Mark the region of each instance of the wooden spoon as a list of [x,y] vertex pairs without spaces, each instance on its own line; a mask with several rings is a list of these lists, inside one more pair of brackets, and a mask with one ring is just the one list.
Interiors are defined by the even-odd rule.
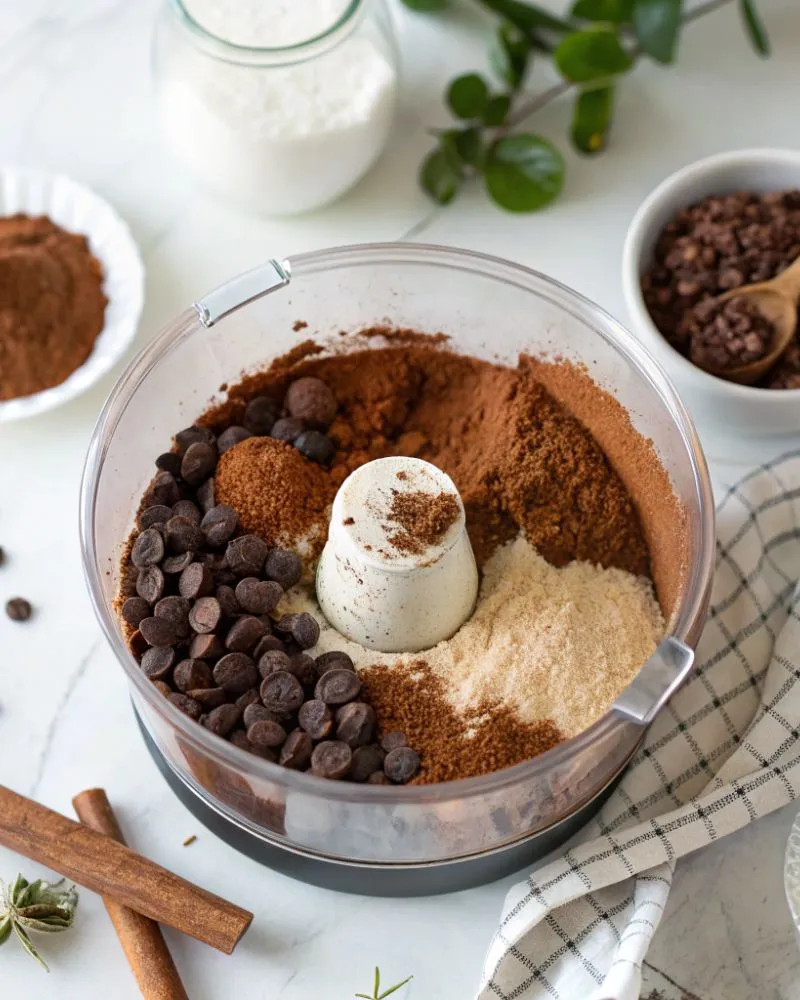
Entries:
[[741,366],[719,370],[713,368],[713,374],[739,384],[752,385],[774,365],[789,345],[795,333],[798,321],[797,306],[800,295],[800,257],[774,279],[737,288],[723,294],[717,300],[720,304],[736,297],[746,297],[774,327],[774,339],[769,351],[761,358]]

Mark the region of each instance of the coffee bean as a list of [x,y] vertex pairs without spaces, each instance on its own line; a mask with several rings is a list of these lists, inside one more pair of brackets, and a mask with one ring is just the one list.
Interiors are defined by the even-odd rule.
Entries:
[[140,622],[145,618],[150,616],[151,610],[149,603],[143,597],[129,597],[122,606],[121,612],[123,619],[134,628],[137,628]]
[[[276,636],[268,634],[260,640],[252,654],[257,663],[265,653],[271,650],[285,652],[284,643]],[[287,669],[285,666],[279,669]]]
[[217,441],[219,452],[221,455],[242,441],[252,436],[251,432],[245,428],[240,426],[232,425],[222,432]]
[[278,721],[277,716],[266,708],[258,701],[254,701],[243,708],[243,719],[245,728],[248,728],[256,722],[265,721]]
[[190,550],[182,553],[168,556],[162,562],[161,567],[166,574],[175,575],[182,573],[195,559],[195,554]]
[[305,688],[312,689],[317,681],[317,675],[313,658],[304,653],[299,653],[291,658],[290,672],[296,677]]
[[187,599],[177,596],[167,596],[158,601],[153,612],[155,616],[169,620],[175,627],[179,638],[187,638],[190,632],[188,620],[188,616],[191,605]]
[[299,709],[298,720],[299,724],[313,739],[318,740],[326,739],[331,733],[333,726],[333,719],[331,711],[325,703],[315,698],[304,703]]
[[298,710],[304,700],[304,695],[302,687],[297,679],[287,671],[278,671],[268,675],[263,681],[260,688],[260,694],[264,706],[282,718],[288,717]]
[[235,593],[232,587],[228,585],[222,585],[217,587],[215,593],[221,607],[224,616],[230,618],[237,616],[242,612],[242,608],[236,598]]
[[374,710],[368,705],[362,702],[351,702],[338,709],[336,713],[336,738],[354,748],[364,746],[371,742],[375,733],[376,721]]
[[180,638],[179,629],[176,628],[175,624],[167,619],[153,616],[142,620],[139,626],[139,630],[150,646],[171,646]]
[[196,495],[197,502],[203,512],[206,512],[215,506],[215,484],[213,476],[197,488]]
[[214,684],[214,678],[210,667],[201,660],[185,659],[176,664],[173,674],[173,682],[176,688],[183,693],[187,693],[192,689],[212,688]]
[[298,770],[305,770],[308,766],[312,756],[312,749],[313,745],[310,736],[302,730],[296,729],[288,735],[279,755],[279,763],[287,768]]
[[188,690],[186,693],[200,704],[206,710],[210,710],[218,707],[228,701],[228,695],[222,688],[216,687],[196,689]]
[[197,425],[193,425],[178,432],[175,436],[175,442],[179,456],[183,456],[192,444],[200,442],[208,444],[214,444],[216,439],[214,434],[209,428]]
[[373,785],[390,785],[391,783],[383,771],[375,771],[367,779],[367,783]]
[[291,672],[291,658],[282,650],[274,649],[265,651],[258,661],[258,669],[262,678],[266,678],[271,674],[281,671],[286,672]]
[[238,516],[233,508],[225,504],[219,504],[209,509],[205,514],[200,525],[209,546],[216,547],[221,547],[227,544],[234,534],[238,525]]
[[262,581],[254,577],[246,577],[237,583],[235,591],[236,598],[243,609],[253,614],[267,614],[275,608],[283,595],[283,588],[275,581]]
[[163,505],[171,507],[181,499],[179,488],[174,476],[170,472],[162,471],[155,475],[145,496],[145,503],[148,508],[157,505]]
[[138,528],[143,531],[160,523],[164,523],[173,516],[172,509],[164,505],[154,505],[141,511],[137,519]]
[[251,705],[259,702],[259,693],[257,687],[251,687],[236,698],[236,704],[244,710]]
[[218,458],[218,453],[215,446],[204,442],[195,442],[189,446],[182,458],[181,469],[181,476],[189,485],[197,487],[207,479],[214,471]]
[[256,435],[268,435],[270,430],[274,423],[277,415],[277,407],[274,401],[266,396],[259,396],[251,400],[247,405],[243,421],[243,426],[252,433]]
[[319,655],[316,659],[316,668],[319,676],[321,676],[330,670],[337,669],[343,669],[355,672],[355,667],[352,660],[348,654],[342,651],[331,651]]
[[228,543],[226,551],[226,557],[230,570],[239,577],[257,576],[262,573],[269,550],[265,542],[256,535],[248,534],[235,539]]
[[332,441],[318,430],[309,430],[303,432],[293,443],[298,452],[317,464],[325,466],[329,465],[335,454],[335,447]]
[[420,757],[414,750],[407,746],[395,747],[388,753],[384,762],[384,772],[391,781],[396,784],[404,784],[416,775],[420,767]]
[[225,652],[224,647],[218,636],[211,634],[198,634],[193,636],[189,645],[189,656],[194,659],[211,660],[215,660],[221,657]]
[[345,743],[338,741],[325,741],[318,744],[314,749],[311,756],[312,773],[320,777],[331,779],[343,778],[349,772],[352,761],[352,752],[350,747]]
[[212,592],[214,583],[211,571],[200,562],[192,562],[181,572],[178,584],[178,589],[181,596],[191,600],[200,597],[206,597]]
[[302,565],[299,556],[292,551],[276,548],[269,552],[264,567],[264,572],[267,577],[281,585],[286,591],[298,583],[302,576]]
[[366,782],[373,773],[382,771],[385,754],[380,747],[373,744],[360,746],[354,750],[350,773],[351,780],[358,782]]
[[160,455],[156,458],[155,465],[159,470],[168,472],[176,477],[180,475],[181,461],[181,456],[174,452],[167,452]]
[[266,633],[266,627],[257,617],[245,615],[237,619],[229,630],[225,639],[225,645],[228,650],[238,652],[250,652]]
[[400,731],[390,731],[380,741],[382,747],[387,753],[396,748],[407,746],[407,740],[405,734]]
[[242,716],[242,710],[234,704],[224,704],[210,711],[204,722],[205,727],[217,735],[223,737],[230,733],[239,722]]
[[128,645],[131,652],[135,658],[139,659],[145,655],[149,648],[147,643],[138,628],[131,635],[128,640]]
[[269,435],[273,438],[291,444],[306,429],[306,425],[302,420],[292,417],[278,419],[270,430]]
[[257,745],[272,748],[281,746],[287,738],[287,734],[284,728],[278,722],[269,720],[254,721],[247,729],[247,735],[251,742]]
[[152,647],[147,649],[142,657],[140,666],[145,675],[151,680],[161,680],[168,675],[176,659],[174,648],[167,646],[162,647]]
[[217,685],[234,695],[241,694],[258,683],[258,673],[255,665],[251,658],[242,652],[232,652],[219,659],[213,669],[213,678]]
[[180,693],[174,693],[168,696],[168,701],[191,718],[196,721],[200,720],[202,713],[202,708],[200,704],[192,698],[187,695]]
[[165,546],[163,537],[155,527],[149,527],[137,537],[132,547],[130,557],[132,562],[137,568],[142,569],[160,562],[165,555]]
[[172,688],[168,684],[163,681],[159,680],[152,681],[154,687],[158,690],[160,694],[165,697],[169,697],[173,692]]
[[222,617],[221,607],[215,597],[199,597],[193,605],[189,614],[189,624],[196,633],[210,633],[215,631]]
[[202,514],[199,507],[191,500],[181,500],[175,504],[172,511],[174,516],[183,517],[197,527],[200,523],[202,518]]
[[318,680],[315,690],[315,698],[319,699],[330,705],[340,705],[354,700],[361,691],[361,681],[356,673],[345,669],[337,668],[328,671]]
[[335,416],[337,407],[335,398],[331,390],[322,380],[312,377],[303,377],[290,384],[285,397],[284,403],[291,416],[304,420],[310,425],[323,429],[328,427],[332,422]]

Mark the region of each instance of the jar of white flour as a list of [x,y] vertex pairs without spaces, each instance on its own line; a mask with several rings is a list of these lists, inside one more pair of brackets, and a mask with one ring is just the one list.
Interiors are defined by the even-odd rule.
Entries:
[[154,68],[160,121],[167,144],[179,161],[210,188],[247,208],[271,214],[288,214],[309,210],[337,198],[358,181],[375,162],[386,144],[393,120],[397,93],[398,61],[390,18],[383,0],[168,0],[159,17],[155,37]]

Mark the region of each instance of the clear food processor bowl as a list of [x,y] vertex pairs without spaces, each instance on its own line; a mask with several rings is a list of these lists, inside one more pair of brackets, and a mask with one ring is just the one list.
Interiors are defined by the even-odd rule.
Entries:
[[[662,369],[612,317],[576,293],[527,268],[485,255],[431,246],[386,244],[337,248],[273,262],[233,280],[178,317],[127,368],[103,409],[89,448],[82,489],[81,526],[84,565],[96,612],[131,686],[135,707],[148,733],[170,768],[206,805],[264,841],[318,859],[374,866],[415,866],[471,858],[517,845],[566,820],[601,794],[621,771],[642,738],[644,727],[689,668],[684,646],[696,643],[707,609],[713,561],[714,517],[712,495],[704,458],[689,418]],[[321,340],[376,324],[448,334],[452,350],[514,365],[520,353],[549,354],[584,363],[597,383],[615,396],[643,436],[651,439],[685,511],[684,574],[674,607],[666,609],[670,637],[612,709],[587,731],[530,761],[484,776],[427,786],[387,787],[330,781],[283,768],[243,751],[195,724],[164,699],[142,673],[126,645],[112,606],[118,588],[120,559],[141,495],[154,473],[154,457],[168,448],[174,432],[194,421],[225,383],[235,383],[243,372],[261,367],[310,336]],[[293,331],[298,319],[308,327]]]

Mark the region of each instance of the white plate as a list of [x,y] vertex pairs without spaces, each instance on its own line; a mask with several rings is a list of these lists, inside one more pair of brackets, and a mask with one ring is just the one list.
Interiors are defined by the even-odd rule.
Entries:
[[104,277],[103,290],[107,298],[104,326],[87,360],[61,384],[38,393],[0,402],[0,423],[30,417],[58,406],[82,393],[109,371],[123,356],[134,338],[144,301],[144,268],[136,245],[127,225],[110,205],[87,187],[66,177],[22,168],[0,168],[0,216],[22,213],[30,215],[45,215],[63,228],[86,236],[92,252],[102,264]]

